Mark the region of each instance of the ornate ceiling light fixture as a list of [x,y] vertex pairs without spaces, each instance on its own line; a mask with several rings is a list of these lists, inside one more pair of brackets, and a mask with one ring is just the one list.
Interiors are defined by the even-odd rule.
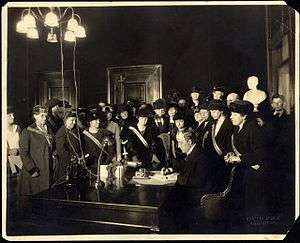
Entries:
[[[54,43],[58,42],[57,33],[56,35],[57,30],[61,28],[64,32],[64,41],[75,42],[77,38],[86,38],[86,33],[85,29],[81,24],[81,19],[79,15],[75,13],[73,8],[71,7],[66,8],[62,13],[61,7],[50,7],[48,12],[44,15],[41,10],[38,6],[37,9],[37,13],[31,8],[24,9],[22,12],[21,19],[16,26],[16,31],[19,33],[26,34],[27,38],[34,39],[39,39],[39,32],[37,26],[36,21],[40,21],[45,28],[49,29],[47,37],[47,42]],[[68,10],[71,10],[71,16],[67,17],[66,14]]]

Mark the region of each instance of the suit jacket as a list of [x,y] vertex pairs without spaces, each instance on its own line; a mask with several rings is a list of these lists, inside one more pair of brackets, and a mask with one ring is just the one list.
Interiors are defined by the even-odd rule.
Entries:
[[[209,120],[206,121],[201,123],[200,126],[198,123],[195,127],[194,125],[194,129],[196,133],[197,138],[197,142],[201,145],[202,144],[202,140],[205,133],[206,132],[210,129],[213,122],[210,118]],[[206,122],[206,126],[205,124]]]
[[175,171],[179,172],[179,175],[177,179],[177,184],[187,187],[194,187],[203,192],[204,193],[213,191],[215,187],[214,172],[212,164],[209,161],[207,157],[199,145],[195,145],[191,153],[183,160],[174,160],[172,164]]
[[161,118],[163,119],[163,125],[161,126],[156,122],[157,116],[154,116],[153,122],[151,124],[151,129],[154,129],[152,130],[154,135],[157,136],[162,133],[168,133],[169,129],[169,119],[167,115],[163,115]]
[[294,165],[295,157],[295,141],[294,120],[291,115],[288,115],[285,111],[280,117],[276,115],[272,115],[269,121],[272,128],[271,138],[270,141],[270,145],[273,151],[272,156],[273,154],[273,169],[276,170],[286,171],[288,173],[292,173]]

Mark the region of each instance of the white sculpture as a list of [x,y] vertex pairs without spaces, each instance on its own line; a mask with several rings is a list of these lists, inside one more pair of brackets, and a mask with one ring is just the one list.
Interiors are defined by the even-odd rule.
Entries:
[[259,81],[257,77],[256,76],[252,76],[248,78],[247,83],[249,89],[244,95],[243,100],[245,100],[251,102],[254,106],[254,112],[258,112],[258,105],[264,101],[267,97],[265,91],[257,89],[257,86]]

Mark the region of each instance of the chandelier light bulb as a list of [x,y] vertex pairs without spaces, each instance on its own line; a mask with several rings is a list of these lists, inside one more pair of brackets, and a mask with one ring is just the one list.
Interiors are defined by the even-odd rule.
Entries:
[[78,23],[76,19],[72,17],[68,22],[67,25],[67,29],[71,31],[75,31],[77,29],[78,25]]
[[47,42],[53,43],[57,43],[58,42],[57,37],[58,36],[54,33],[53,28],[51,28],[49,33],[48,34],[47,38]]
[[71,42],[75,42],[76,40],[76,38],[74,32],[73,32],[69,30],[68,29],[65,33],[64,38],[65,41]]
[[81,38],[85,38],[86,37],[86,33],[84,27],[79,25],[78,25],[74,33],[76,37]]
[[19,33],[27,33],[27,27],[24,22],[23,19],[19,21],[16,26],[16,31]]
[[24,23],[24,25],[28,28],[35,28],[36,26],[36,22],[34,17],[29,13],[25,15],[23,19]]
[[50,12],[46,14],[45,19],[45,24],[51,27],[58,27],[59,23],[58,22],[58,18],[56,14],[54,14],[51,10]]
[[35,28],[29,28],[27,32],[27,37],[31,39],[39,39],[39,35],[37,29]]

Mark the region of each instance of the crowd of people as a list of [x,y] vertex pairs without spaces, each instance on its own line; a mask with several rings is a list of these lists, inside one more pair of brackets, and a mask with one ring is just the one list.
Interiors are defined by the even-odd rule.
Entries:
[[287,201],[292,184],[290,180],[294,162],[294,121],[284,108],[284,96],[276,94],[269,99],[264,91],[257,89],[258,78],[254,76],[248,78],[249,90],[243,95],[226,90],[224,86],[214,87],[210,94],[204,96],[199,86],[192,87],[189,99],[173,95],[158,99],[151,104],[130,100],[119,106],[109,104],[102,102],[83,108],[74,109],[67,101],[54,98],[48,101],[45,106],[35,105],[32,112],[34,122],[22,130],[14,122],[14,112],[11,107],[7,110],[8,122],[7,138],[8,150],[8,159],[12,174],[19,174],[19,192],[21,196],[32,195],[48,189],[55,183],[66,180],[70,174],[70,165],[75,162],[85,166],[92,178],[96,179],[98,163],[105,164],[116,163],[120,164],[124,161],[138,161],[142,163],[132,171],[142,168],[149,170],[160,170],[164,173],[180,172],[176,184],[162,208],[161,222],[169,221],[161,227],[168,226],[183,228],[187,226],[190,219],[184,220],[188,210],[195,208],[204,194],[224,191],[227,187],[231,170],[234,166],[238,168],[238,174],[233,189],[233,194],[246,214],[253,215],[278,209]]

